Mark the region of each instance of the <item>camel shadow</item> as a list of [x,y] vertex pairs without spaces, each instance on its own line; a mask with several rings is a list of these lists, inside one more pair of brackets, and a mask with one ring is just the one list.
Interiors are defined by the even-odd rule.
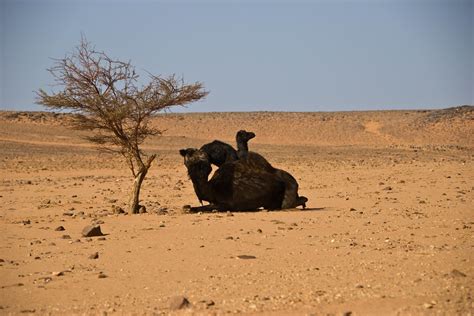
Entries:
[[216,209],[214,205],[207,205],[195,207],[191,207],[187,205],[183,207],[183,212],[188,214],[205,213],[226,213],[230,212],[235,213],[246,213],[269,212],[293,212],[300,211],[298,212],[317,211],[328,211],[329,209],[325,207],[307,208],[302,209],[302,208],[281,209],[277,210],[258,209],[240,210],[236,211],[236,210],[231,211],[229,210],[220,210]]

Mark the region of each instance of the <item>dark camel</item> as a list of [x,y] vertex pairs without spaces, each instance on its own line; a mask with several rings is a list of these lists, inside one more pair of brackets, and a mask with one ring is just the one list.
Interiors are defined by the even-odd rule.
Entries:
[[263,170],[276,175],[285,183],[285,195],[281,207],[282,209],[293,208],[301,205],[304,209],[306,206],[307,198],[303,196],[298,196],[298,184],[295,178],[289,173],[283,170],[275,168],[262,156],[259,154],[248,150],[248,141],[256,136],[253,132],[248,132],[244,130],[240,130],[236,135],[237,149],[238,147],[237,155],[240,161],[245,161],[252,168],[256,170]]
[[278,209],[281,207],[285,193],[285,183],[275,174],[262,170],[258,170],[249,166],[247,161],[243,160],[238,160],[224,163],[214,174],[212,178],[208,181],[208,177],[212,169],[208,154],[202,150],[190,148],[180,150],[180,154],[184,157],[184,163],[187,169],[197,195],[200,200],[208,201],[210,205],[192,208],[191,211],[204,211],[219,210],[242,211],[255,210],[261,207],[268,209]]

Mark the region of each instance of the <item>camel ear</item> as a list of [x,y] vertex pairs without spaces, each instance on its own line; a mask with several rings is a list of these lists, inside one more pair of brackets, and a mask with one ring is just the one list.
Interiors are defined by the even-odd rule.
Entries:
[[182,149],[180,150],[179,151],[180,155],[184,157],[185,157],[187,153],[187,149]]

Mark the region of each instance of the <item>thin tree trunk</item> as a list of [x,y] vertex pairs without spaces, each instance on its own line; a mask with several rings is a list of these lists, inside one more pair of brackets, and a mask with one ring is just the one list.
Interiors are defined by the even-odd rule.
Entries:
[[149,168],[150,168],[152,161],[155,159],[156,155],[151,155],[153,156],[150,156],[146,164],[140,167],[140,168],[137,174],[134,181],[132,190],[129,203],[129,213],[132,214],[136,214],[139,212],[140,204],[139,206],[140,198],[139,200],[140,191],[143,180],[144,180]]

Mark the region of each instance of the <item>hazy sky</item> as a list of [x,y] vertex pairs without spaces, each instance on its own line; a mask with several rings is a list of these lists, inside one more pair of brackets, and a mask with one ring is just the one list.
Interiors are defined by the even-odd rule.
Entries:
[[473,103],[474,43],[474,0],[453,0],[289,1],[198,1],[150,1],[0,0],[0,103],[1,109],[38,110],[43,109],[34,103],[34,89],[47,88],[54,81],[46,69],[52,65],[51,57],[62,57],[80,42],[81,32],[99,49],[114,57],[131,61],[138,69],[156,74],[182,74],[186,81],[202,81],[211,93],[206,100],[191,105],[184,111],[249,111],[264,110],[287,111],[315,111],[422,108],[436,108]]

